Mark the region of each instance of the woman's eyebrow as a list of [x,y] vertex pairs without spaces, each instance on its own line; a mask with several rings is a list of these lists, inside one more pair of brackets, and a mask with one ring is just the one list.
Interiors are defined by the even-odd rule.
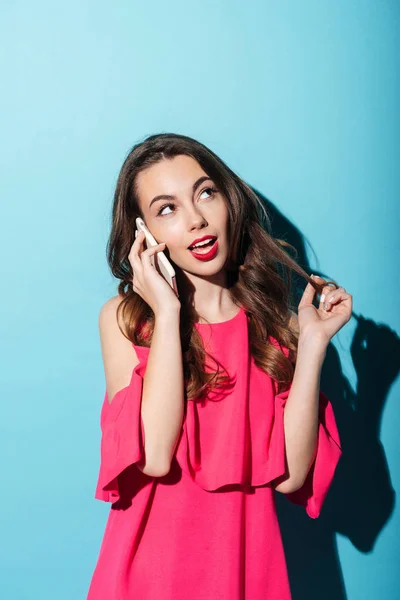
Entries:
[[[172,195],[163,194],[155,196],[150,203],[149,208],[151,207],[153,203],[159,200],[175,200],[176,196]],[[211,178],[207,176],[203,176],[194,182],[192,190],[194,194],[196,190],[204,181],[209,180],[211,181]]]

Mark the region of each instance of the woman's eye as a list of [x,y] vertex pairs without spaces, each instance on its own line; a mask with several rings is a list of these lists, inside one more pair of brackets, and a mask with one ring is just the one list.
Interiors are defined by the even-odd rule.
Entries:
[[[169,207],[173,207],[175,206],[171,203],[167,203],[169,204],[164,204],[159,210],[157,214],[157,216],[164,216],[161,214],[164,209]],[[166,214],[171,214],[169,213],[163,213]]]
[[201,193],[201,195],[205,192],[211,191],[211,196],[213,196],[218,190],[214,187],[207,187],[209,188],[205,188]]

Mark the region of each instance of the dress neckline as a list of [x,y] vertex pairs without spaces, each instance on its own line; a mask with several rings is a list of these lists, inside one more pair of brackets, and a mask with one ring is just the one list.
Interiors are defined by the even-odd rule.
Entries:
[[238,311],[234,316],[227,320],[221,322],[209,323],[198,323],[200,322],[195,323],[196,326],[201,327],[208,327],[212,326],[214,327],[219,326],[223,326],[231,323],[235,320],[239,318],[243,313],[244,315],[244,310],[242,306],[241,305]]

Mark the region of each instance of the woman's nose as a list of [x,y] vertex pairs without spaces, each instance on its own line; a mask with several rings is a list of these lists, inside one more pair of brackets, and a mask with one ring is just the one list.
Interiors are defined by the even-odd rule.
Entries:
[[197,211],[192,211],[188,217],[188,219],[189,229],[198,228],[201,226],[205,227],[208,224],[207,221],[202,214]]

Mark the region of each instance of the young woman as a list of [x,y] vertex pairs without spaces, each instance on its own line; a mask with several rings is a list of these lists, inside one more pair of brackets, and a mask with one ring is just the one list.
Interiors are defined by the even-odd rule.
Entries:
[[[99,324],[107,390],[101,412],[101,462],[95,498],[112,504],[87,600],[286,600],[291,598],[283,546],[276,511],[274,490],[285,494],[289,500],[304,507],[310,517],[318,518],[342,451],[331,403],[319,388],[321,369],[329,342],[351,317],[352,296],[333,282],[309,275],[287,254],[288,243],[272,238],[267,216],[258,197],[219,157],[198,141],[180,134],[154,134],[132,148],[122,167],[115,191],[108,259],[112,272],[119,281],[118,294],[101,307]],[[178,296],[152,264],[149,257],[163,250],[177,272]],[[308,281],[296,311],[291,294],[291,269]],[[135,218],[140,216],[160,245],[146,250],[142,232],[135,238]]]

